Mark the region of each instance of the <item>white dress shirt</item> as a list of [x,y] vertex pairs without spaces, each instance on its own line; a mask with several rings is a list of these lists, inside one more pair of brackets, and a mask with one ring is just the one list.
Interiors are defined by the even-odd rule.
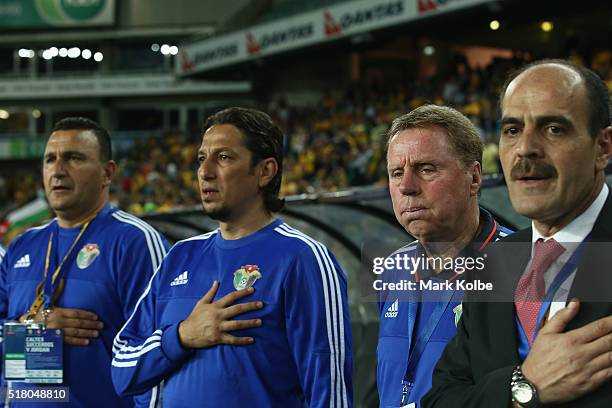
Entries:
[[[535,242],[541,238],[545,241],[549,239],[553,238],[566,249],[551,265],[544,274],[545,287],[547,291],[557,275],[570,258],[575,250],[591,231],[604,205],[609,193],[608,185],[604,184],[597,197],[585,211],[560,230],[551,236],[547,237],[543,236],[537,229],[532,220],[532,257]],[[576,267],[571,274],[560,287],[555,294],[549,313],[549,320],[559,310],[565,307],[569,294],[570,289],[575,277]],[[525,270],[529,270],[531,263],[531,259]]]

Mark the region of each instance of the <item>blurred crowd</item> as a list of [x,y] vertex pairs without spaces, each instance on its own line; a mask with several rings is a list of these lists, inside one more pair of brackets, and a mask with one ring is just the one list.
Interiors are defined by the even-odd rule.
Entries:
[[[354,85],[345,90],[325,93],[319,102],[311,106],[294,106],[287,100],[275,100],[259,107],[269,112],[286,133],[282,195],[332,191],[352,186],[369,185],[386,185],[385,154],[386,131],[394,118],[425,103],[447,104],[456,108],[470,118],[480,131],[484,145],[483,170],[484,174],[496,174],[500,172],[497,143],[498,127],[497,95],[505,77],[509,71],[525,63],[528,57],[519,55],[512,59],[497,59],[485,67],[471,68],[464,58],[458,57],[431,77],[418,79],[407,84],[388,83],[372,81]],[[196,205],[199,201],[196,176],[196,156],[200,141],[200,134],[169,133],[165,137],[138,139],[126,153],[117,157],[120,169],[110,198],[114,204],[134,214],[168,210]],[[0,201],[5,204],[1,215],[42,194],[39,169],[0,175]],[[598,53],[589,61],[585,61],[577,54],[570,54],[569,58],[591,67],[604,78],[612,90],[612,52],[607,50]]]
[[[282,100],[268,106],[268,111],[285,129],[287,137],[283,192],[287,194],[310,193],[320,191],[331,191],[351,186],[368,185],[382,185],[386,184],[385,154],[386,132],[393,119],[425,103],[450,105],[464,113],[478,128],[484,145],[483,156],[483,174],[488,175],[498,175],[501,171],[498,152],[498,94],[508,73],[529,61],[529,55],[517,54],[513,59],[496,59],[485,67],[471,68],[465,58],[459,56],[432,77],[418,79],[408,84],[372,83],[355,85],[341,94],[326,93],[320,102],[311,107],[293,107],[286,101]],[[612,90],[612,51],[606,50],[595,54],[590,63],[574,52],[570,52],[569,58],[581,64],[588,65],[607,81]]]
[[165,211],[182,207],[189,207],[199,203],[199,195],[197,186],[196,165],[197,151],[199,147],[199,138],[189,137],[181,133],[171,133],[162,138],[152,138],[137,140],[127,154],[117,158],[119,169],[114,188],[111,189],[111,203],[133,214],[140,214],[150,212]]

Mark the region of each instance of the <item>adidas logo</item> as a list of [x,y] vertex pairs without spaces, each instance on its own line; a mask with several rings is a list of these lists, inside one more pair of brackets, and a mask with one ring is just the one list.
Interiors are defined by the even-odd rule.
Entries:
[[385,312],[385,317],[388,318],[393,318],[397,317],[398,313],[399,306],[398,305],[399,299],[396,299],[389,308],[388,307],[386,314]]
[[188,271],[184,271],[184,272],[177,276],[170,284],[170,286],[184,285],[188,283]]
[[17,261],[14,266],[14,268],[25,268],[30,266],[30,259],[29,254],[26,254],[18,260]]

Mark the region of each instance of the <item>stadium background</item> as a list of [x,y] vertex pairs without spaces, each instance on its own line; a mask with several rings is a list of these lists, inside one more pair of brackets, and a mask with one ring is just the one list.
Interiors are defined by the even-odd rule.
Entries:
[[289,204],[280,217],[330,246],[349,276],[351,317],[353,321],[355,402],[358,407],[377,407],[375,380],[377,321],[376,307],[361,290],[371,277],[360,269],[360,250],[365,243],[382,241],[391,246],[412,240],[394,220],[387,193],[384,155],[385,133],[392,119],[426,102],[451,105],[463,112],[479,127],[485,146],[483,168],[486,175],[481,202],[511,227],[521,227],[527,223],[511,209],[497,158],[498,122],[497,95],[506,73],[526,62],[541,57],[570,59],[594,69],[612,87],[612,4],[604,1],[434,0],[174,0],[0,0],[0,241],[5,244],[26,227],[51,217],[42,192],[40,161],[52,124],[64,116],[87,116],[111,130],[115,157],[120,166],[111,195],[114,204],[153,223],[173,241],[210,230],[216,225],[199,210],[194,160],[201,136],[200,129],[206,116],[226,106],[253,106],[270,113],[286,132],[283,192]]

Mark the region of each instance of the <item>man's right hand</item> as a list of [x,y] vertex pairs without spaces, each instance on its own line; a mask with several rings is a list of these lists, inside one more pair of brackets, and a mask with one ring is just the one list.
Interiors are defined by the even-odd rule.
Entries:
[[[103,322],[99,321],[96,314],[88,311],[77,309],[71,309],[59,307],[55,307],[47,313],[46,329],[62,329],[64,334],[64,344],[84,346],[89,345],[90,339],[99,337],[99,332],[104,326]],[[34,318],[35,323],[44,323],[43,313],[41,309]],[[26,315],[19,317],[19,321],[23,321]]]
[[262,324],[261,319],[241,320],[231,320],[235,316],[263,308],[263,303],[259,301],[237,304],[233,304],[238,300],[248,296],[255,292],[253,288],[248,288],[230,293],[215,302],[211,302],[219,288],[219,284],[216,280],[209,290],[197,303],[188,318],[180,323],[178,330],[179,338],[182,345],[189,348],[207,348],[218,344],[239,345],[248,345],[254,342],[253,337],[237,337],[227,333],[232,331],[258,327]]
[[612,316],[605,317],[574,330],[567,332],[563,332],[568,323],[575,317],[579,309],[579,301],[571,301],[569,306],[559,311],[540,331],[522,367],[523,375],[536,387],[540,401],[545,404],[566,402],[574,400],[594,390],[604,383],[612,378]]

